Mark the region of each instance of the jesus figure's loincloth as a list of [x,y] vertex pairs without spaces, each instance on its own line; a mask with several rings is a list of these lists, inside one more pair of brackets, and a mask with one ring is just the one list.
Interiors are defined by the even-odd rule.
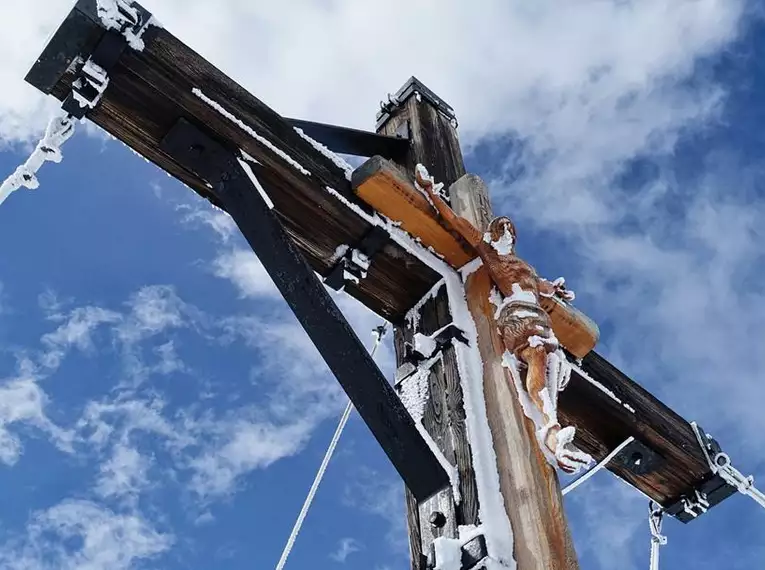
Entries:
[[506,349],[510,351],[519,359],[523,351],[530,346],[544,346],[547,353],[555,352],[559,347],[557,339],[554,334],[550,317],[539,304],[522,301],[511,301],[503,306],[500,310],[496,320],[499,331],[504,341]]

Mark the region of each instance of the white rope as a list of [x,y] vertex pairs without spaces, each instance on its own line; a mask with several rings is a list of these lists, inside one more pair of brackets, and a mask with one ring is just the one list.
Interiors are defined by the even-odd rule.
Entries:
[[45,162],[59,163],[62,159],[60,146],[74,134],[75,120],[69,115],[63,116],[57,115],[50,120],[43,137],[25,163],[17,168],[0,186],[0,205],[14,192],[23,187],[34,190],[40,186],[36,174]]
[[[283,570],[298,535],[331,459],[343,431],[349,419],[353,409],[353,404],[349,401],[343,413],[308,494],[305,500],[279,561],[276,566],[276,570]],[[387,329],[387,323],[375,329],[376,339],[370,355],[373,359]]]
[[562,491],[563,496],[574,490],[590,478],[609,463],[621,450],[634,441],[634,437],[630,436],[596,465],[577,479],[566,486]]
[[661,533],[663,514],[663,509],[650,500],[649,505],[649,526],[651,534],[650,567],[649,565],[650,570],[659,570],[659,557],[660,547],[667,544],[667,537]]

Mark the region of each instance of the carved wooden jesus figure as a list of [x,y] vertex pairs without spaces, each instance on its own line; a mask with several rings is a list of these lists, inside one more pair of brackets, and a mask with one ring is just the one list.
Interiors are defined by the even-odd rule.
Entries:
[[[526,365],[525,394],[520,394],[525,412],[538,424],[537,436],[544,452],[549,461],[569,473],[576,472],[591,461],[589,456],[573,447],[574,427],[562,429],[557,419],[557,393],[565,387],[570,372],[564,355],[553,332],[550,318],[540,305],[540,296],[556,296],[567,301],[573,300],[574,294],[566,289],[562,278],[552,282],[538,276],[534,268],[515,254],[516,228],[508,217],[494,218],[486,233],[482,233],[467,220],[457,215],[441,197],[426,169],[418,164],[416,171],[416,183],[424,190],[446,226],[458,232],[477,251],[502,297],[496,316],[496,323],[505,348],[505,363],[512,365],[508,360],[516,359]],[[528,410],[530,404],[534,409]]]

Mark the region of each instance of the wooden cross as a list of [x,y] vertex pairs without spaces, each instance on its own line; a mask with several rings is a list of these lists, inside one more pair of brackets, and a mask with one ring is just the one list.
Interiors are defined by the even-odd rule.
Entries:
[[[232,216],[407,486],[408,518],[413,569],[434,568],[447,548],[460,548],[462,568],[511,566],[513,559],[521,570],[579,568],[565,519],[556,473],[545,460],[503,367],[488,295],[492,283],[482,268],[463,279],[458,269],[475,258],[475,252],[441,226],[412,182],[413,167],[420,162],[448,188],[453,209],[480,228],[492,217],[488,191],[477,177],[465,173],[453,109],[414,78],[381,108],[375,133],[283,118],[156,23],[147,10],[131,0],[107,0],[115,9],[106,17],[98,9],[100,0],[79,0],[27,75],[27,82],[62,101],[65,111],[89,119]],[[576,445],[600,461],[629,437],[634,439],[606,467],[684,522],[695,519],[693,499],[701,489],[712,506],[735,492],[710,471],[690,424],[594,352],[588,335],[577,336],[577,314],[549,306],[573,365],[572,379],[558,401],[560,420],[577,428]],[[408,409],[376,367],[316,276],[340,288],[395,325],[400,392]],[[352,174],[328,148],[340,152],[372,158]],[[417,335],[436,336],[437,357],[417,355]],[[474,526],[473,535],[459,537],[458,527]]]

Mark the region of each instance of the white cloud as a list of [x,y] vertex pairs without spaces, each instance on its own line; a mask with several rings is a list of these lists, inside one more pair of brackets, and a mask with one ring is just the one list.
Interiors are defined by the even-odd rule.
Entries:
[[21,376],[0,382],[0,461],[8,465],[14,465],[19,459],[23,449],[21,441],[9,428],[15,424],[30,424],[48,435],[55,445],[62,451],[71,451],[72,433],[60,428],[54,424],[46,414],[45,409],[48,400],[47,396],[37,383],[36,378],[29,374],[22,371]]
[[65,318],[65,322],[52,333],[44,335],[41,341],[46,350],[41,358],[41,364],[51,370],[57,369],[72,346],[86,353],[93,349],[92,334],[101,325],[118,323],[122,317],[117,313],[100,308],[89,306],[75,309]]
[[149,485],[147,473],[150,465],[147,457],[142,456],[138,450],[123,443],[118,443],[113,447],[110,459],[101,466],[99,478],[96,483],[95,491],[101,497],[134,498]]
[[599,474],[572,494],[567,502],[576,506],[576,524],[573,529],[581,555],[593,556],[602,569],[617,568],[628,570],[643,568],[642,564],[637,567],[633,554],[640,543],[635,539],[642,534],[645,540],[643,552],[647,551],[650,538],[648,531],[648,501],[641,495],[622,481],[606,472]]
[[126,321],[118,330],[119,339],[128,344],[132,344],[149,337],[162,333],[168,329],[182,327],[185,323],[186,304],[177,295],[173,286],[160,285],[162,286],[148,286],[141,289],[134,295],[129,302],[130,314]]
[[408,536],[406,526],[406,507],[403,483],[397,478],[386,477],[369,468],[360,468],[353,476],[346,487],[344,501],[348,505],[381,518],[387,523],[388,527],[386,538],[394,554],[405,555],[408,551]]
[[297,421],[291,424],[281,426],[270,423],[260,423],[241,420],[219,424],[213,428],[222,432],[215,438],[220,442],[209,447],[208,451],[190,461],[190,466],[194,472],[191,482],[191,489],[204,498],[230,494],[234,490],[239,477],[248,472],[258,469],[266,468],[278,460],[295,454],[302,449],[315,425],[311,422]]
[[129,570],[140,562],[152,559],[169,549],[174,537],[159,532],[138,513],[116,513],[92,502],[75,500],[67,500],[49,509],[35,514],[26,529],[27,533],[23,538],[0,547],[0,565],[10,570]]
[[207,203],[195,204],[193,207],[188,204],[181,204],[177,206],[178,211],[187,213],[183,217],[182,221],[193,226],[205,226],[214,231],[219,239],[224,243],[228,243],[239,231],[233,219],[225,212]]
[[[417,74],[459,110],[462,124],[470,134],[568,127],[573,140],[591,115],[576,115],[577,107],[596,108],[606,122],[631,99],[658,85],[669,74],[689,74],[695,58],[716,50],[735,33],[742,3],[734,1],[647,0],[642,2],[581,2],[568,6],[546,0],[530,5],[484,0],[466,4],[453,0],[436,4],[429,0],[325,4],[301,0],[288,4],[252,4],[235,0],[214,7],[204,1],[156,0],[151,9],[167,28],[286,116],[297,116],[370,128],[379,99],[398,87],[409,74]],[[39,117],[42,98],[23,82],[23,76],[70,4],[65,0],[46,0],[33,8],[7,7],[3,11],[9,25],[1,46],[9,62],[4,67],[0,136],[7,139],[26,136],[31,126],[42,127]],[[633,123],[636,134],[621,130],[629,139],[645,135],[645,121],[666,122],[668,110],[678,110],[671,92],[644,102],[658,117],[620,115],[617,127]],[[376,26],[368,26],[368,13],[375,12]],[[405,41],[390,41],[391,28]]]
[[350,538],[342,538],[339,543],[336,550],[329,555],[331,559],[339,563],[345,563],[349,556],[360,551],[363,547],[356,539]]
[[280,294],[262,264],[251,250],[236,250],[219,255],[214,262],[215,276],[231,281],[237,288],[243,297],[258,298],[278,298]]

